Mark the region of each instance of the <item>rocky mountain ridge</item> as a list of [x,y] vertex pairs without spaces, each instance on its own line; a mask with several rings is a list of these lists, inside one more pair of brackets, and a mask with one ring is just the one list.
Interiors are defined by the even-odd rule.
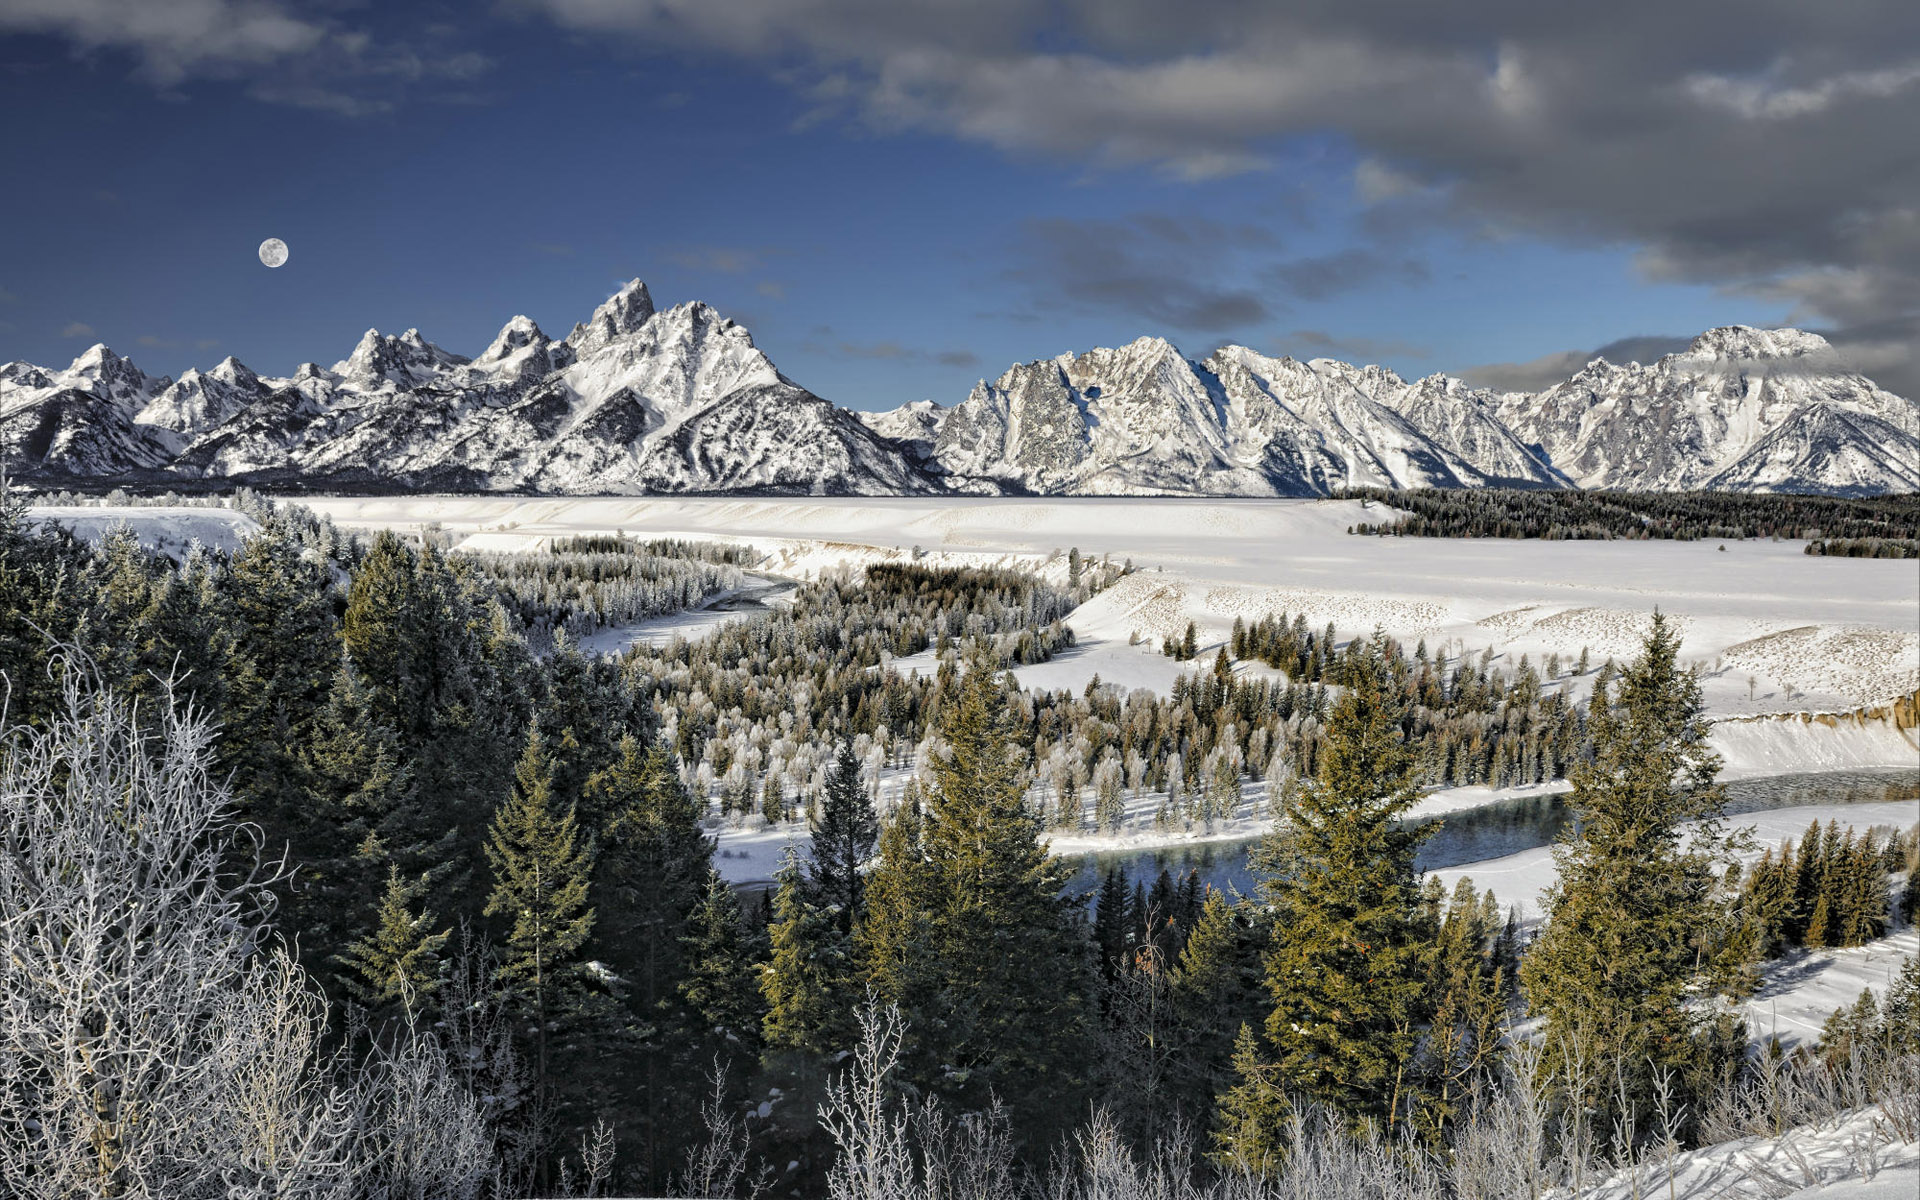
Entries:
[[1231,344],[1193,361],[1162,337],[1015,365],[950,408],[922,400],[882,414],[841,410],[783,376],[741,326],[697,301],[657,311],[644,284],[632,280],[557,342],[525,316],[516,317],[472,360],[442,349],[413,329],[391,336],[372,329],[330,369],[307,362],[288,378],[263,378],[232,358],[174,379],[151,376],[99,344],[61,371],[18,362],[0,366],[0,443],[13,474],[38,482],[236,482],[408,490],[642,493],[1177,495],[1246,496],[1321,495],[1347,485],[1771,490],[1864,494],[1920,491],[1920,407],[1841,365],[1823,338],[1799,331],[1726,326],[1651,364],[1595,362],[1542,392],[1494,393],[1439,374],[1408,382],[1384,367],[1270,356]]

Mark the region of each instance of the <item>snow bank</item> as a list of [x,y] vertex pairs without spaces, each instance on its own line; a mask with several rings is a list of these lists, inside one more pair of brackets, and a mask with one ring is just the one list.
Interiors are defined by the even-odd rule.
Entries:
[[1880,1112],[1870,1107],[1822,1124],[1796,1127],[1778,1137],[1748,1138],[1678,1154],[1670,1163],[1655,1159],[1634,1172],[1614,1175],[1586,1194],[1587,1200],[1637,1200],[1642,1197],[1681,1200],[1741,1200],[1751,1197],[1772,1200],[1910,1200],[1920,1193],[1920,1142],[1891,1140],[1892,1132],[1876,1124]]
[[1810,713],[1724,718],[1714,722],[1708,742],[1724,758],[1723,776],[1729,778],[1870,767],[1920,768],[1920,730],[1911,725],[1911,702],[1846,713]]

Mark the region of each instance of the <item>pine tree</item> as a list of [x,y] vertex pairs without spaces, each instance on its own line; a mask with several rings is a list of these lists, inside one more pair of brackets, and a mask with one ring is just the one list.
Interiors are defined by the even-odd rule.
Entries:
[[233,772],[235,794],[247,798],[249,817],[261,823],[271,845],[284,839],[285,825],[305,800],[307,780],[300,754],[325,701],[338,658],[334,616],[327,594],[328,580],[324,565],[304,557],[294,529],[277,520],[244,543],[229,567],[226,585],[231,604],[233,646],[221,681],[228,702],[220,748],[222,766]]
[[933,893],[931,875],[923,843],[925,820],[916,797],[909,796],[892,810],[880,833],[878,862],[867,882],[865,918],[856,929],[856,957],[865,982],[881,1003],[895,1005],[913,1024],[924,1019],[933,982],[931,950]]
[[760,983],[767,1010],[762,1029],[767,1047],[822,1056],[850,1042],[851,995],[848,985],[851,979],[850,935],[838,926],[838,912],[817,903],[795,853],[790,850],[776,878],[769,961],[761,967]]
[[585,782],[582,805],[605,821],[589,885],[595,916],[588,952],[609,966],[618,1021],[609,1020],[591,1037],[600,1053],[618,1055],[623,1068],[602,1086],[624,1101],[615,1112],[631,1114],[632,1125],[615,1128],[625,1160],[650,1191],[658,1192],[677,1159],[703,1090],[698,1083],[711,1061],[705,1018],[685,1001],[681,990],[690,973],[687,942],[711,872],[713,845],[700,828],[700,809],[683,786],[664,745],[647,747],[629,734],[621,739],[613,762]]
[[1241,912],[1219,891],[1209,891],[1168,980],[1172,1023],[1168,1088],[1172,1112],[1202,1127],[1217,1097],[1228,1091],[1233,1082],[1234,1031],[1261,1018],[1263,1007],[1260,954],[1256,932]]
[[[1639,1111],[1649,1111],[1652,1071],[1696,1067],[1695,1049],[1710,1039],[1704,1018],[1690,1005],[1694,990],[1711,979],[1723,948],[1699,943],[1698,933],[1730,927],[1714,867],[1727,856],[1716,825],[1724,794],[1715,780],[1721,761],[1708,747],[1698,681],[1678,665],[1679,638],[1657,612],[1638,658],[1621,673],[1617,687],[1596,696],[1590,720],[1594,742],[1592,759],[1573,770],[1570,804],[1580,821],[1554,848],[1559,880],[1548,896],[1548,924],[1520,967],[1529,1009],[1546,1021],[1545,1040],[1550,1061],[1581,1055],[1597,1085],[1586,1101],[1610,1113],[1620,1079]],[[1681,825],[1703,821],[1683,840]]]
[[859,761],[850,742],[842,742],[827,777],[819,816],[813,830],[809,875],[818,902],[831,910],[842,933],[850,937],[865,905],[865,884],[862,869],[873,854],[878,838],[878,821],[862,778]]
[[681,985],[681,992],[709,1029],[749,1048],[757,1044],[763,1011],[756,966],[759,957],[737,899],[717,870],[711,870],[703,898],[695,910],[684,943],[689,968]]
[[657,744],[644,750],[637,737],[623,736],[613,763],[589,779],[583,789],[583,803],[606,816],[590,886],[596,914],[592,945],[597,958],[607,962],[625,983],[632,1011],[646,1023],[668,1020],[686,970],[684,944],[711,873],[713,845],[700,828],[698,807],[682,784],[665,747]]
[[1261,850],[1262,891],[1273,910],[1273,937],[1265,967],[1272,1007],[1265,1030],[1278,1055],[1277,1074],[1286,1090],[1360,1120],[1396,1122],[1402,1114],[1426,1003],[1429,955],[1419,913],[1413,856],[1424,835],[1396,825],[1418,796],[1413,777],[1415,761],[1401,734],[1407,710],[1382,639],[1377,637],[1350,662],[1345,689],[1332,715],[1316,774],[1286,809],[1286,823]]
[[415,1012],[444,982],[439,956],[451,932],[433,932],[434,914],[424,908],[417,913],[412,908],[426,890],[428,879],[404,880],[395,866],[391,868],[372,932],[350,944],[337,960],[351,972],[346,982],[347,990],[368,1007],[377,1008],[398,1004]]
[[1908,955],[1886,993],[1882,1021],[1882,1035],[1888,1051],[1894,1054],[1920,1054],[1920,955]]
[[1498,907],[1490,890],[1483,899],[1475,895],[1470,879],[1461,878],[1450,901],[1441,906],[1438,880],[1431,880],[1429,907],[1438,915],[1432,979],[1433,1014],[1425,1033],[1415,1076],[1419,1095],[1418,1119],[1422,1134],[1434,1145],[1446,1145],[1448,1130],[1463,1110],[1474,1085],[1489,1074],[1497,1060],[1506,1014],[1511,979],[1498,951]]
[[495,880],[483,914],[509,918],[510,924],[499,974],[522,1005],[535,1016],[538,1075],[545,1080],[548,1068],[547,1036],[550,1020],[576,993],[575,961],[592,927],[595,915],[588,903],[588,881],[592,854],[580,839],[573,810],[556,811],[552,791],[552,768],[538,724],[530,729],[509,799],[501,805],[489,831],[486,851]]
[[1129,895],[1124,876],[1116,865],[1107,870],[1095,902],[1093,935],[1103,982],[1111,982],[1126,951],[1133,930],[1129,924]]
[[[946,752],[933,761],[934,781],[919,841],[924,873],[913,888],[926,908],[924,969],[899,962],[923,934],[915,920],[868,936],[869,972],[890,989],[923,969],[932,986],[915,1000],[930,1010],[915,1030],[920,1068],[942,1067],[938,1078],[923,1074],[921,1082],[952,1091],[965,1103],[983,1104],[989,1091],[1003,1098],[1036,1136],[1058,1120],[1076,1089],[1086,1034],[1082,942],[1064,887],[1069,872],[1039,844],[1039,821],[1025,804],[1025,788],[997,675],[982,665],[970,669],[941,713]],[[868,924],[898,922],[904,915],[891,905],[883,913],[877,894],[871,902]]]
[[1275,1176],[1285,1162],[1287,1121],[1292,1110],[1270,1048],[1263,1046],[1252,1025],[1243,1023],[1235,1036],[1231,1067],[1234,1084],[1219,1098],[1210,1160],[1222,1171],[1253,1179]]

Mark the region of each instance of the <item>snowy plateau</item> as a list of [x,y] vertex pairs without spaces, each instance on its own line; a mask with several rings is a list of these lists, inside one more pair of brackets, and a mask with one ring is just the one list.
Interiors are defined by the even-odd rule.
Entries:
[[100,344],[59,370],[14,361],[0,367],[0,444],[16,477],[47,484],[223,481],[342,490],[589,494],[948,495],[1302,497],[1357,485],[1471,487],[1500,485],[1662,490],[1713,489],[1866,495],[1920,490],[1920,406],[1847,369],[1823,338],[1802,331],[1720,327],[1651,365],[1595,362],[1543,392],[1494,393],[1439,375],[1410,382],[1381,367],[1274,357],[1228,345],[1196,362],[1162,337],[1017,365],[949,408],[924,400],[884,413],[851,413],[784,377],[743,327],[697,301],[657,312],[644,283],[632,280],[559,341],[516,316],[475,359],[452,354],[410,330],[394,336],[371,330],[332,368],[306,363],[287,378],[262,377],[232,358],[174,379],[152,376]]

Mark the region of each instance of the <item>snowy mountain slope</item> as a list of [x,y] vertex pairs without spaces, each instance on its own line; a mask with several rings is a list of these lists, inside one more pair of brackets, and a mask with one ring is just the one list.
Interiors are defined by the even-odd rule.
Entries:
[[[1857,494],[1915,490],[1920,473],[1920,407],[1842,366],[1825,340],[1805,332],[1732,326],[1703,333],[1688,350],[1648,366],[1594,361],[1571,379],[1542,392],[1500,395],[1439,375],[1408,383],[1384,368],[1270,357],[1241,346],[1223,346],[1202,362],[1187,361],[1160,338],[1017,366],[946,414],[916,418],[938,426],[931,460],[952,479],[988,479],[1009,490],[1048,494],[1175,493],[1224,495],[1317,494],[1348,484],[1460,487],[1495,485],[1667,489],[1702,487]],[[875,428],[896,428],[917,417],[903,409],[869,418]]]
[[[1348,484],[1461,487],[1507,482],[1541,486],[1560,482],[1549,466],[1512,436],[1491,412],[1492,398],[1447,380],[1408,385],[1390,372],[1322,359],[1308,363],[1268,357],[1242,346],[1223,347],[1203,362],[1188,361],[1165,339],[1144,338],[1123,347],[1019,365],[974,392],[941,420],[932,460],[952,477],[992,479],[1015,491],[1075,494],[1315,495]],[[882,414],[885,428],[904,420],[904,415]]]
[[860,411],[853,414],[874,433],[905,445],[920,461],[930,457],[943,422],[949,410],[931,400],[919,400],[885,412]]
[[[1796,490],[1866,492],[1911,490],[1916,461],[1911,451],[1917,406],[1841,366],[1825,339],[1796,330],[1762,330],[1734,325],[1701,334],[1686,351],[1646,364],[1615,365],[1597,359],[1569,380],[1534,396],[1517,393],[1502,397],[1497,408],[1505,423],[1582,487],[1664,489],[1735,485],[1746,490]],[[1848,452],[1845,444],[1818,445],[1822,439],[1852,436],[1844,418],[1821,419],[1818,428],[1803,427],[1797,416],[1813,404],[1835,413],[1861,413],[1876,418],[1871,439]],[[1740,464],[1765,441],[1767,464]],[[1710,483],[1720,475],[1739,483]]]
[[657,311],[645,284],[632,280],[557,342],[526,316],[513,317],[473,360],[435,346],[414,329],[392,336],[371,329],[330,369],[306,362],[290,378],[262,378],[234,359],[172,379],[152,377],[100,344],[60,371],[19,362],[0,365],[0,442],[16,475],[160,482],[189,478],[407,489],[540,491],[560,494],[757,491],[788,493],[1299,496],[1360,484],[1454,487],[1511,486],[1818,491],[1853,494],[1920,490],[1920,408],[1841,366],[1823,338],[1793,330],[1715,329],[1651,366],[1596,361],[1542,393],[1495,394],[1440,375],[1409,382],[1383,367],[1276,358],[1236,345],[1192,361],[1162,337],[1015,365],[950,409],[924,400],[888,412],[850,414],[786,379],[742,327],[697,301]]
[[21,474],[162,479],[185,477],[469,490],[533,490],[562,493],[759,490],[829,494],[923,493],[943,490],[904,448],[784,378],[743,328],[703,303],[656,311],[645,286],[635,279],[558,342],[525,317],[512,318],[477,359],[446,352],[412,329],[394,336],[369,329],[349,354],[327,370],[309,362],[290,379],[261,378],[231,357],[207,372],[190,371],[179,381],[150,378],[100,345],[62,373],[17,363],[0,369],[0,437]]

